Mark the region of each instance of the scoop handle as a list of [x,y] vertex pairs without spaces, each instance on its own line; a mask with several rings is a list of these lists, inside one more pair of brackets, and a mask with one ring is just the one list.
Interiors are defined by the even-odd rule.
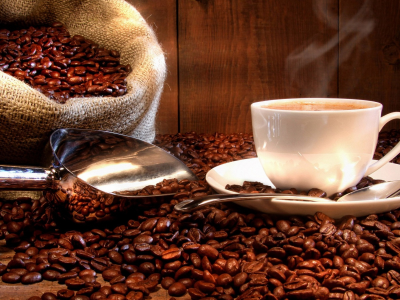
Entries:
[[[364,176],[367,176],[376,171],[387,163],[391,161],[394,157],[400,153],[400,141],[395,147],[380,159],[374,163],[369,166]],[[379,125],[379,131],[382,129],[385,124],[392,120],[396,119],[400,119],[400,112],[394,112],[386,115],[380,118]]]
[[324,202],[330,202],[334,200],[325,198],[313,197],[300,195],[290,194],[268,193],[249,193],[247,194],[215,194],[197,198],[185,200],[175,205],[174,210],[182,212],[189,212],[193,210],[202,206],[207,205],[218,203],[235,201],[264,200],[296,200],[301,201]]
[[38,167],[23,166],[16,166],[0,165],[0,190],[42,190],[50,187],[53,181],[52,176],[52,171],[50,170]]

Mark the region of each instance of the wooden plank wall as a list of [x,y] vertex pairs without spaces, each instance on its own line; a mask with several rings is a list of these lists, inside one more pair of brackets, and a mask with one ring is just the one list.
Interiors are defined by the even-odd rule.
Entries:
[[[141,0],[127,0],[139,10],[143,16],[153,27],[166,54],[168,75],[157,118],[157,129],[159,133],[174,133],[191,131],[213,133],[251,132],[250,104],[261,100],[302,97],[335,97],[365,99],[380,101],[384,106],[384,113],[400,110],[400,13],[398,0],[385,0],[384,4],[378,0],[351,1],[341,0],[245,0],[165,0],[161,1]],[[399,122],[388,127],[400,127]]]

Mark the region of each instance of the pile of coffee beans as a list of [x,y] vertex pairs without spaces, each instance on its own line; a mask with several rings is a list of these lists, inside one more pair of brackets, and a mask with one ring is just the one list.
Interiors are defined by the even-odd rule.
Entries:
[[120,55],[118,51],[101,48],[98,44],[80,35],[71,36],[63,24],[57,22],[50,26],[32,27],[25,29],[0,29],[0,70],[23,81],[57,102],[64,103],[71,97],[114,96],[120,96],[125,94],[127,90],[126,83],[126,77],[131,71],[130,65],[120,65]]
[[[188,295],[193,299],[324,299],[397,299],[400,295],[400,210],[359,218],[348,216],[337,222],[321,213],[305,217],[295,216],[280,218],[225,206],[203,208],[187,215],[172,211],[177,199],[153,209],[142,211],[134,218],[112,228],[95,228],[81,231],[39,227],[26,233],[17,221],[11,221],[16,214],[5,213],[3,209],[7,202],[0,202],[2,206],[1,230],[9,246],[17,252],[8,263],[0,266],[2,281],[9,284],[15,283],[32,284],[46,280],[66,284],[55,294],[32,295],[31,299],[143,299],[161,285],[173,297]],[[27,201],[15,201],[12,205],[14,211],[25,208],[25,218],[29,218]],[[20,240],[6,238],[12,234],[17,235]],[[106,285],[98,282],[101,275]]]
[[[171,297],[187,296],[194,300],[219,300],[244,299],[261,300],[306,299],[342,299],[379,300],[400,298],[400,210],[358,218],[350,215],[336,221],[321,213],[310,216],[275,216],[254,212],[232,204],[203,207],[191,213],[179,213],[173,210],[173,206],[192,194],[209,192],[205,182],[200,191],[194,182],[190,191],[176,193],[173,199],[168,202],[143,208],[136,208],[127,220],[118,220],[113,224],[95,224],[96,228],[83,226],[73,229],[71,224],[56,223],[60,219],[51,217],[51,208],[46,197],[34,201],[28,198],[22,198],[11,201],[0,201],[0,238],[6,240],[6,245],[14,250],[15,254],[7,264],[0,264],[0,275],[5,284],[22,283],[28,285],[43,281],[56,281],[63,285],[57,293],[32,291],[31,300],[60,299],[101,299],[142,300],[160,288],[166,289]],[[210,159],[201,148],[194,145],[197,154],[202,153],[202,163]],[[178,148],[188,153],[191,146],[181,143]],[[254,183],[246,183],[247,189],[251,186],[262,187]],[[201,135],[191,134],[192,138],[201,139]],[[169,136],[170,141],[176,137]]]
[[[378,159],[382,158],[385,154],[392,150],[395,145],[400,141],[400,131],[394,129],[389,131],[384,131],[379,134],[378,142],[374,156],[374,159]],[[400,162],[400,154],[394,158],[391,162],[399,164]]]
[[192,131],[191,133],[171,135],[157,135],[154,144],[169,152],[184,162],[196,175],[200,179],[204,179],[207,172],[214,167],[224,163],[249,158],[253,158],[257,157],[254,146],[254,143],[252,134],[230,134],[228,135],[219,133],[213,134],[198,134]]

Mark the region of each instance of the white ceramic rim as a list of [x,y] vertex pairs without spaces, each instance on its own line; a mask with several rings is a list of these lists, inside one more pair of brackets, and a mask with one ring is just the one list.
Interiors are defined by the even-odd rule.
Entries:
[[[381,103],[374,101],[358,99],[336,98],[287,98],[285,99],[276,99],[266,100],[255,102],[251,104],[251,108],[256,109],[267,111],[274,111],[283,113],[294,114],[340,114],[347,113],[345,114],[358,113],[361,111],[366,111],[380,109],[383,107]],[[337,102],[357,104],[357,103],[366,105],[369,107],[363,108],[354,109],[346,110],[333,110],[313,111],[285,110],[265,107],[261,107],[264,105],[271,104],[274,102],[294,102],[292,101],[305,102]]]
[[[213,178],[213,173],[218,174],[218,169],[224,168],[228,167],[228,164],[233,165],[238,163],[238,161],[234,161],[224,164],[220,165],[213,168],[207,172],[205,178],[208,184],[215,190],[220,193],[225,194],[240,194],[231,190],[227,190],[219,181]],[[338,202],[333,201],[329,202],[318,202],[318,205],[327,206],[334,204],[337,206],[342,205],[346,206],[350,203],[354,205],[354,203],[366,203],[366,204],[370,201],[378,201],[375,199],[368,200],[361,200]],[[393,202],[392,201],[400,201],[400,195],[395,197],[387,198],[378,200],[382,203],[385,201]],[[317,202],[297,201],[302,206],[315,206]],[[256,158],[244,159],[241,163],[249,162],[250,164],[254,161],[258,161],[258,157],[254,157]],[[270,200],[280,203],[293,203],[293,200],[286,200],[281,199],[277,200]],[[391,163],[387,163],[394,165],[400,169],[400,165]],[[269,185],[273,188],[275,188],[274,184]],[[391,180],[383,179],[386,181],[390,181]],[[245,178],[242,180],[250,180]],[[377,162],[374,159],[373,162]],[[380,179],[379,177],[375,179]],[[374,176],[371,177],[374,178]],[[276,194],[279,195],[279,193]]]

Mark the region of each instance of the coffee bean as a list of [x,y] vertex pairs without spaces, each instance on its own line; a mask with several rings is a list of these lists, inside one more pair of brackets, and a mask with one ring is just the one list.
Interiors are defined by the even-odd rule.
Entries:
[[129,300],[143,300],[144,296],[143,293],[134,291],[130,291],[126,296],[126,299]]
[[109,281],[111,285],[118,284],[116,283],[121,283],[125,282],[126,278],[126,277],[122,275],[119,275],[113,278]]
[[218,285],[224,287],[228,287],[231,283],[233,281],[232,276],[226,273],[222,273],[224,274],[219,275],[216,282],[217,284]]
[[168,293],[170,296],[174,296],[178,297],[182,296],[186,293],[186,289],[187,290],[185,285],[179,282],[175,282],[171,284],[168,289]]
[[43,279],[50,281],[57,281],[59,278],[61,274],[61,273],[55,270],[49,269],[42,274]]
[[25,267],[25,263],[21,258],[15,257],[17,258],[14,258],[10,261],[9,262],[7,266],[9,269],[16,268],[23,268]]
[[105,281],[109,281],[113,279],[115,277],[120,275],[122,274],[118,271],[113,269],[108,269],[103,272],[102,271],[102,275]]
[[2,281],[8,283],[16,283],[20,282],[22,276],[16,273],[9,272],[2,275]]
[[71,298],[69,299],[74,300],[90,300],[90,298],[88,296],[84,295],[76,295]]
[[28,270],[21,268],[19,269],[10,269],[9,273],[10,272],[11,273],[15,273],[21,276],[22,276],[28,273]]
[[174,278],[170,277],[164,277],[161,282],[161,286],[165,289],[168,290],[170,286],[174,283],[175,283],[175,282]]
[[205,256],[210,259],[213,260],[215,260],[218,256],[218,250],[211,246],[207,245],[201,245],[197,252],[200,256]]
[[94,259],[90,261],[90,266],[97,272],[102,272],[106,270],[108,265],[106,261],[104,259],[98,258],[94,258]]
[[122,264],[123,260],[123,256],[119,253],[116,251],[110,251],[108,254],[108,256],[112,262],[113,262],[117,264]]
[[160,257],[164,260],[176,260],[180,258],[181,254],[181,250],[177,248],[171,248],[166,250],[161,253],[162,256]]
[[190,278],[182,278],[177,281],[183,284],[184,284],[187,289],[193,287],[194,283],[194,280]]
[[26,284],[32,284],[37,283],[42,281],[42,275],[38,272],[30,272],[21,277],[21,283]]
[[72,278],[65,280],[65,283],[68,288],[73,290],[77,290],[85,286],[85,281],[77,277],[73,277],[75,278]]
[[80,271],[78,275],[79,275],[79,277],[85,276],[89,276],[87,275],[94,277],[96,277],[97,273],[93,270],[89,269],[85,270]]
[[153,263],[149,262],[145,262],[139,265],[139,272],[141,272],[145,274],[149,274],[147,275],[154,273],[155,269],[155,267]]
[[45,292],[41,297],[42,300],[57,300],[57,296],[54,294],[50,292]]
[[58,281],[59,283],[63,283],[67,280],[69,279],[76,278],[78,275],[78,273],[74,271],[71,271],[64,273],[59,276]]
[[104,293],[98,291],[93,293],[92,293],[90,297],[91,300],[95,300],[104,299],[107,297]]
[[118,284],[113,284],[111,287],[112,291],[118,294],[126,295],[128,292],[128,286],[126,284],[122,283],[116,283]]

